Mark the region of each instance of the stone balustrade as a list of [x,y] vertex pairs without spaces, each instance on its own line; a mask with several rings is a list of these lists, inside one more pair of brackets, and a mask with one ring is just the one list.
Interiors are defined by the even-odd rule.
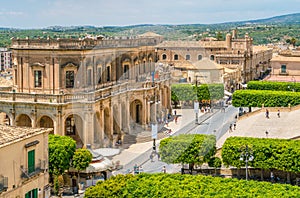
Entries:
[[[142,81],[136,82],[132,82],[123,80],[123,81],[118,83],[116,82],[110,82],[103,85],[103,88],[98,88],[90,90],[73,90],[73,93],[50,94],[36,93],[30,93],[8,92],[0,92],[0,101],[14,102],[33,103],[64,103],[81,102],[85,102],[94,101],[117,95],[127,91],[131,91],[141,89],[149,89],[153,88],[153,82],[149,80]],[[162,82],[170,79],[171,77],[170,73],[161,73],[158,79],[155,79],[154,83]]]
[[11,46],[12,49],[93,49],[112,48],[129,47],[150,46],[154,46],[158,44],[160,40],[156,38],[144,38],[136,37],[134,38],[130,38],[124,39],[126,38],[110,39],[93,39],[89,38],[81,39],[74,39],[70,38],[68,39],[55,39],[51,38],[43,39],[45,38],[39,39],[30,39],[26,38],[26,39],[13,38]]

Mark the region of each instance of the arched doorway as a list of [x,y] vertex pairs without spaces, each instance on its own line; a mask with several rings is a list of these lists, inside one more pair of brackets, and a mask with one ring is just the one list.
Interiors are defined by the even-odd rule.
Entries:
[[118,106],[116,105],[114,105],[113,108],[113,133],[114,135],[119,134],[121,129],[120,128],[121,123],[120,123],[121,121],[119,113],[120,113],[119,110]]
[[98,112],[94,114],[94,143],[96,146],[97,148],[99,145],[99,148],[102,141],[102,132],[100,124],[100,113]]
[[68,116],[65,121],[65,135],[72,137],[76,142],[77,148],[82,148],[84,140],[84,137],[83,132],[84,134],[83,127],[83,121],[81,117],[75,114],[72,114]]
[[4,112],[0,112],[0,125],[11,125],[11,122],[9,116]]
[[[48,116],[42,116],[39,121],[38,123],[38,127],[45,128],[54,128],[54,124],[52,119]],[[50,133],[52,134],[55,132],[53,131]]]
[[24,114],[22,114],[18,116],[16,120],[16,126],[31,127],[32,127],[32,124],[31,119],[28,115]]
[[133,122],[134,123],[138,124],[142,124],[142,104],[140,100],[134,100],[130,105],[130,115]]
[[128,130],[127,128],[128,124],[127,126],[128,123],[126,111],[126,107],[124,103],[122,103],[121,108],[121,112],[122,120],[121,124],[122,128],[123,131],[127,131]]
[[108,147],[112,146],[113,137],[112,134],[112,129],[111,124],[114,124],[111,121],[111,113],[109,108],[105,108],[104,111],[104,147]]

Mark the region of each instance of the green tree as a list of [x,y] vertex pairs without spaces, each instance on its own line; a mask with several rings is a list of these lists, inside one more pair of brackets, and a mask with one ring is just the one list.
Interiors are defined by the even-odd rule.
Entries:
[[219,31],[218,33],[217,31],[216,38],[219,42],[220,41],[224,40],[222,33]]
[[290,40],[290,44],[294,46],[292,47],[295,47],[297,40],[296,38],[292,37]]
[[222,155],[223,163],[227,166],[231,165],[239,168],[245,165],[245,162],[240,160],[242,149],[247,144],[252,153],[254,160],[249,161],[249,165],[256,168],[260,168],[263,172],[264,169],[275,169],[284,171],[297,173],[300,172],[300,163],[298,159],[300,159],[300,153],[299,149],[300,145],[300,141],[296,140],[275,139],[267,138],[261,138],[239,137],[230,137],[224,142],[222,149]]
[[60,175],[64,173],[64,171],[69,169],[71,160],[76,149],[76,141],[71,138],[67,136],[62,136],[49,134],[49,144],[48,142],[49,147],[49,172],[51,176],[56,175]]
[[89,150],[85,149],[77,149],[74,154],[73,156],[72,163],[72,167],[76,169],[78,172],[78,181],[80,180],[80,176],[79,172],[82,170],[85,170],[89,165],[89,164],[92,160],[92,155]]
[[183,134],[178,136],[174,136],[161,140],[159,148],[161,159],[162,161],[171,164],[177,164],[179,163],[188,164],[191,171],[193,170],[193,166],[196,164],[200,165],[207,161],[215,154],[216,150],[216,139],[214,135],[192,134],[187,135]]
[[197,175],[164,174],[163,173],[155,174],[145,174],[139,174],[134,176],[130,174],[124,175],[119,175],[112,177],[108,180],[102,182],[97,182],[97,185],[86,189],[84,198],[94,198],[107,197],[111,198],[140,197],[146,198],[161,197],[300,197],[300,187],[284,184],[273,184],[269,182],[262,182],[250,180],[251,181],[240,180],[229,178],[225,178]]
[[221,167],[222,166],[222,162],[220,158],[218,157],[213,157],[209,159],[208,164],[210,167],[214,167],[215,169],[215,175],[216,173],[216,169]]

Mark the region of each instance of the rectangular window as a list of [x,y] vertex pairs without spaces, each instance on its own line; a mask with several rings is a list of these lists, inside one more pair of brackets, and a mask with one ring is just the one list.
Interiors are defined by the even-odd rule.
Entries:
[[36,189],[38,188],[34,189],[30,191],[25,194],[25,198],[38,198],[38,189]]
[[29,174],[35,171],[35,150],[32,150],[28,152],[28,172]]
[[111,76],[110,72],[111,74],[110,67],[111,66],[107,66],[107,73],[106,71],[107,75],[107,82],[111,81],[111,77],[109,76]]
[[87,84],[88,86],[92,85],[92,70],[90,69],[88,69],[87,75],[88,73],[87,78]]
[[102,69],[103,68],[99,67],[97,69],[97,77],[98,81],[97,81],[99,85],[101,83],[102,79]]
[[281,65],[281,73],[286,73],[286,65]]
[[75,119],[72,117],[68,117],[66,120],[66,134],[69,135],[75,135],[76,130]]
[[190,60],[190,55],[186,55],[186,60]]
[[123,72],[124,79],[129,79],[129,65],[124,65],[123,71],[124,73]]
[[73,88],[74,86],[74,71],[66,71],[66,88]]
[[42,71],[38,70],[34,71],[34,87],[42,87]]

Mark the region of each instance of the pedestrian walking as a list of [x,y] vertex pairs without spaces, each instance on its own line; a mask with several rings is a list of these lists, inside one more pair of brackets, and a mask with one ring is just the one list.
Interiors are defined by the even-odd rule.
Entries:
[[154,155],[153,151],[150,155],[150,159],[152,163],[153,161]]
[[177,115],[177,111],[175,109],[174,111],[174,115],[176,116]]
[[230,124],[229,127],[229,132],[232,132],[232,124]]
[[136,163],[134,166],[134,174],[138,174],[139,172],[139,168]]
[[280,118],[280,111],[279,108],[277,114],[278,118]]
[[145,172],[144,171],[144,170],[141,165],[139,168],[139,173]]
[[234,128],[232,129],[236,130],[236,122],[234,122],[233,126]]
[[174,119],[175,119],[175,124],[177,124],[178,117],[176,115]]
[[162,171],[164,173],[166,173],[166,168],[167,167],[163,166]]
[[274,175],[272,171],[271,170],[270,177],[272,184],[275,180],[274,179]]
[[165,122],[167,127],[168,127],[168,121],[167,118]]
[[266,114],[265,112],[266,118],[270,119],[269,118],[269,111],[270,110],[266,109]]

